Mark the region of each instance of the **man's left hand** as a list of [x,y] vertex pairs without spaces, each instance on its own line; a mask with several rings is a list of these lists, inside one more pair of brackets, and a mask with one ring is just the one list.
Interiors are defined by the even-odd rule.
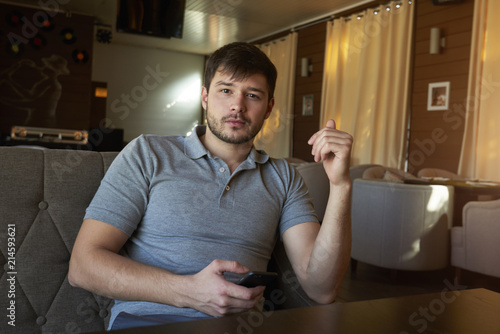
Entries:
[[312,146],[312,153],[315,162],[323,161],[324,167],[329,179],[332,184],[340,184],[349,180],[349,172],[350,158],[353,140],[352,136],[345,132],[336,129],[336,125],[334,120],[331,119],[327,122],[326,127],[317,132],[309,139],[308,144]]

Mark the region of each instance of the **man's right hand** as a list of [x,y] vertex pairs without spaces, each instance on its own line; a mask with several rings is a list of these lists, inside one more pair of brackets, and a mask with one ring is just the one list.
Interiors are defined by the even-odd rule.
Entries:
[[240,274],[249,273],[249,269],[235,261],[218,260],[214,260],[205,268],[195,275],[187,276],[187,284],[182,297],[186,303],[186,307],[194,308],[202,312],[213,316],[220,317],[226,315],[248,311],[258,304],[262,297],[265,287],[261,286],[253,288],[248,288],[240,286],[225,279],[224,272],[230,272]]

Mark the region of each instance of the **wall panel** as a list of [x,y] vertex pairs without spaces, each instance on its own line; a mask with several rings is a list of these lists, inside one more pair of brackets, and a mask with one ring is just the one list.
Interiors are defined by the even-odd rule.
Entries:
[[[12,126],[17,125],[23,126],[75,129],[88,129],[90,108],[93,35],[93,17],[73,14],[69,16],[62,13],[46,12],[41,9],[5,4],[0,4],[0,136],[8,135]],[[87,56],[81,59],[75,58],[75,51]]]
[[[293,139],[293,156],[308,161],[312,161],[311,147],[306,143],[312,134],[319,130],[320,126],[319,122],[323,73],[326,36],[326,30],[327,24],[323,22],[302,29],[298,31],[297,54],[297,62],[295,82],[294,124]],[[313,116],[302,116],[302,103],[304,95],[314,95]],[[312,71],[308,77],[301,77],[301,59],[304,57],[308,59],[312,65]]]
[[[462,3],[442,6],[433,6],[430,1],[416,1],[416,16],[412,92],[409,147],[408,152],[408,170],[415,174],[422,168],[433,167],[445,169],[457,172],[464,126],[463,112],[467,93],[472,24],[474,4],[474,0],[466,0]],[[428,83],[450,81],[450,88],[449,109],[442,111],[427,111],[427,105]],[[446,44],[440,54],[430,55],[429,50],[430,31],[431,27],[437,27],[441,29],[441,36],[446,37]],[[444,131],[443,137],[447,139],[440,143],[433,139],[432,132],[440,130]],[[429,144],[424,147],[423,143]]]

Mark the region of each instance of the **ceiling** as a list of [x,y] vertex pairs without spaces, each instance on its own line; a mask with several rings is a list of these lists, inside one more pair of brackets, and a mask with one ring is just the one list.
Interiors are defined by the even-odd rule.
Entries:
[[[94,16],[96,26],[112,30],[112,43],[155,48],[173,51],[201,54],[209,54],[222,45],[235,41],[252,41],[314,21],[350,9],[359,5],[372,2],[372,0],[230,0],[186,0],[186,4],[182,39],[173,38],[169,39],[123,33],[117,33],[115,29],[117,6],[117,0],[82,0],[60,1],[42,1],[44,3],[57,3],[61,10],[67,13],[83,14]],[[40,0],[16,0],[15,4],[24,4],[34,6],[41,2]]]

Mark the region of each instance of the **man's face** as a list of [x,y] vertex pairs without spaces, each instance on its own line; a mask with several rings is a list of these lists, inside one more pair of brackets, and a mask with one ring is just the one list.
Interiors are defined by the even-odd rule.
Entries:
[[211,82],[209,92],[204,86],[202,92],[202,103],[203,107],[207,112],[207,118],[208,130],[212,132],[215,136],[226,143],[235,144],[242,144],[253,140],[262,127],[264,120],[268,118],[274,104],[274,99],[268,100],[268,86],[265,76],[261,74],[255,74],[240,81],[231,78],[232,74],[224,74],[217,70]]

